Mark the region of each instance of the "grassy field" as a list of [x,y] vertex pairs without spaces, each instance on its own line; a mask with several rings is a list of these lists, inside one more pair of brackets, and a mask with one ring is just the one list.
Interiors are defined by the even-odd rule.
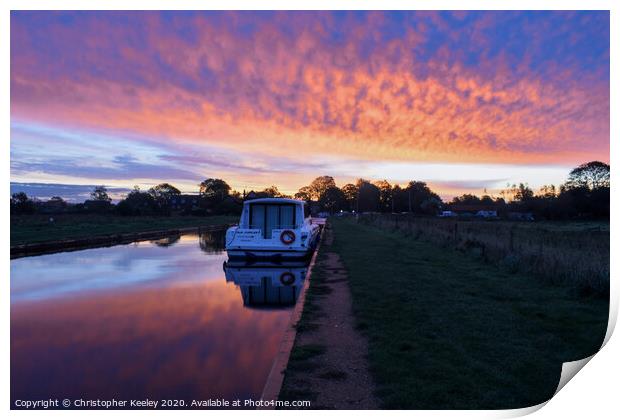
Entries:
[[210,225],[217,225],[238,222],[238,216],[217,216],[205,217],[183,216],[161,217],[129,217],[109,215],[66,215],[54,216],[54,223],[49,223],[49,216],[38,215],[24,216],[11,216],[11,246],[32,243],[116,234],[152,231],[188,227],[202,227]]
[[520,222],[441,219],[428,217],[413,217],[409,215],[362,215],[359,222],[389,230],[398,230],[408,235],[434,243],[443,247],[456,249],[476,255],[509,271],[532,274],[551,283],[562,284],[575,289],[582,294],[594,294],[607,295],[609,291],[610,263],[610,241],[609,222]]
[[[562,363],[591,355],[599,349],[605,334],[608,314],[608,301],[601,298],[579,297],[569,288],[543,282],[534,276],[509,272],[473,256],[415,239],[398,231],[389,231],[347,220],[332,220],[335,237],[331,250],[340,255],[347,269],[353,298],[353,309],[359,328],[369,340],[369,359],[379,398],[384,408],[445,409],[505,409],[529,406],[543,402],[552,396],[558,384]],[[317,316],[317,305],[311,300],[302,317],[301,327],[312,327],[311,318]]]

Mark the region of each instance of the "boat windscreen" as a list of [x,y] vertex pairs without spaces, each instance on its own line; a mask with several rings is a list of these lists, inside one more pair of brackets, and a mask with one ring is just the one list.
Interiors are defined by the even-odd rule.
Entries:
[[252,204],[250,207],[250,227],[254,229],[261,229],[264,238],[272,238],[272,229],[291,229],[295,228],[295,204]]

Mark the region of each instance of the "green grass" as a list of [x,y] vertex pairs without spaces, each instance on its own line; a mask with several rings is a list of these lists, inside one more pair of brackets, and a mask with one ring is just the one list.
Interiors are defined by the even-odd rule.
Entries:
[[608,313],[608,301],[600,298],[580,298],[565,287],[555,286],[530,275],[512,273],[468,255],[392,232],[356,223],[351,220],[332,220],[335,236],[331,251],[338,252],[348,271],[358,329],[368,338],[371,370],[377,386],[377,393],[384,408],[447,409],[503,409],[525,407],[543,402],[552,396],[558,384],[562,362],[583,358],[597,352],[605,335]]
[[448,247],[476,254],[488,261],[528,275],[532,275],[554,284],[563,284],[584,295],[591,294],[605,296],[609,296],[610,260],[610,245],[609,222],[520,222],[465,220],[451,220],[429,217],[419,217],[408,215],[362,215],[359,219],[361,223],[392,231],[397,230],[443,247]]
[[54,216],[54,223],[49,223],[49,216],[38,215],[26,216],[11,216],[11,246],[23,244],[98,236],[116,234],[142,232],[190,227],[194,227],[232,223],[238,221],[238,216],[219,216],[203,217],[187,216],[153,217],[142,216],[138,217],[127,217],[111,215],[90,215],[67,214]]

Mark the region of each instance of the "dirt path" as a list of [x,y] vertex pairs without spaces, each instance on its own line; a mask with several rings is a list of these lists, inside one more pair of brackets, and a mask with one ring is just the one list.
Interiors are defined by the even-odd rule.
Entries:
[[319,272],[310,285],[303,315],[298,327],[298,331],[285,376],[284,384],[280,397],[284,399],[312,399],[312,409],[324,408],[347,409],[369,409],[378,408],[378,402],[374,396],[374,384],[369,371],[367,356],[367,342],[355,328],[355,320],[352,314],[350,293],[347,274],[337,254],[330,252],[334,234],[328,225],[325,230],[324,247],[323,254],[315,267]]

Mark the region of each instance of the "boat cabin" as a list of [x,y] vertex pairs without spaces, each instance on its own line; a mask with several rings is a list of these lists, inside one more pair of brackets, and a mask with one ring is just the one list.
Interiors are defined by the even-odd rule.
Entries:
[[298,229],[303,225],[305,217],[304,208],[304,202],[299,200],[276,198],[278,199],[267,198],[245,201],[239,227],[242,229],[261,229],[263,239],[271,239],[273,229]]

